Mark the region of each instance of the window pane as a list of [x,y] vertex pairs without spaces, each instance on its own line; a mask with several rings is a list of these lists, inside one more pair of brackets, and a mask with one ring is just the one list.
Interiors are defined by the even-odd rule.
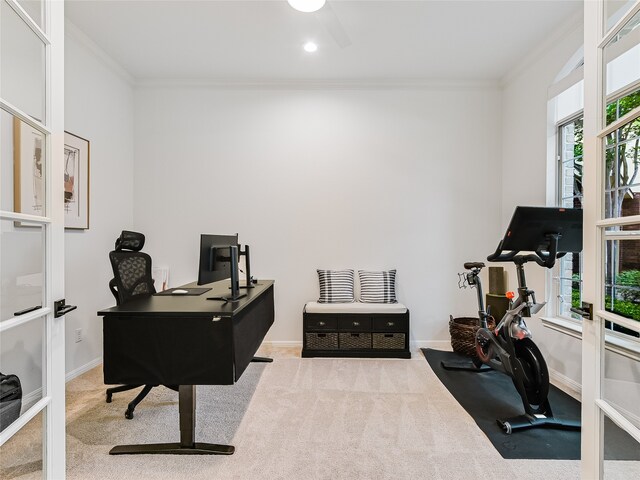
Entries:
[[43,302],[43,272],[44,230],[42,226],[24,223],[16,224],[8,220],[1,220],[0,251],[0,263],[2,267],[0,271],[1,286],[0,293],[0,322],[14,317],[16,313],[32,307],[41,306]]
[[582,119],[578,119],[561,127],[561,131],[560,174],[560,202],[562,206],[571,207],[579,207],[581,203],[582,190],[583,152],[583,136]]
[[45,151],[45,135],[7,112],[0,109],[0,158],[2,173],[0,180],[0,209],[4,210],[41,216],[45,216],[45,182],[46,178]]
[[43,15],[42,9],[43,7],[43,0],[16,0],[20,5],[27,13],[36,24],[44,31],[43,21],[42,23]]
[[4,479],[43,478],[43,426],[44,414],[40,412],[18,432],[8,440],[5,444],[0,447],[0,478]]
[[[627,240],[607,240],[605,251],[605,295],[604,302],[606,310],[630,319],[640,321],[640,239],[629,239]],[[637,225],[624,230],[637,229]]]
[[581,287],[580,264],[581,255],[569,253],[560,259],[559,264],[560,284],[558,297],[560,309],[559,313],[561,316],[572,317],[578,319],[582,317],[569,311],[571,307],[581,308]]
[[34,118],[44,123],[45,119],[45,48],[43,43],[27,25],[6,2],[2,1],[0,7],[0,96],[7,101]]

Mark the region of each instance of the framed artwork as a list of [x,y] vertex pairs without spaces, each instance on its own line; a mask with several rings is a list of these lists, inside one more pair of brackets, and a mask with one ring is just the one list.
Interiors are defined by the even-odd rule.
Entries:
[[38,130],[23,122],[19,118],[13,117],[13,126],[14,178],[14,212],[38,216],[45,216],[45,158],[44,154],[45,136]]
[[64,150],[64,196],[65,228],[72,229],[89,229],[89,183],[90,161],[90,142],[83,138],[65,131]]

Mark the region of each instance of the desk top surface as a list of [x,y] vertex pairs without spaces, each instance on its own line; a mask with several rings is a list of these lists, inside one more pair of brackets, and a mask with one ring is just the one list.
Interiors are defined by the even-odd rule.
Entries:
[[153,295],[130,301],[125,304],[98,311],[98,316],[106,316],[110,315],[127,316],[164,315],[199,316],[208,315],[230,317],[238,314],[249,304],[269,289],[274,284],[274,280],[261,280],[252,288],[248,289],[242,288],[239,293],[248,295],[234,302],[226,302],[218,300],[206,300],[210,297],[225,296],[230,296],[229,280],[225,280],[204,285],[199,285],[193,282],[176,288],[191,288],[204,287],[212,289],[198,296],[176,295]]

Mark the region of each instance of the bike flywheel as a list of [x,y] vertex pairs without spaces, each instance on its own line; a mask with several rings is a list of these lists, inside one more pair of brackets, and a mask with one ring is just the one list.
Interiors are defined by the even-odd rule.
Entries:
[[522,366],[523,382],[528,403],[534,409],[543,405],[547,398],[549,390],[549,377],[547,365],[540,351],[534,342],[529,338],[525,338],[514,342],[516,356]]

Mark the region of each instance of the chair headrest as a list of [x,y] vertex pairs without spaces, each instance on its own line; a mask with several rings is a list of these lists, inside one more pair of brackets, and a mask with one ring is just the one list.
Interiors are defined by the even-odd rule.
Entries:
[[115,243],[115,250],[117,251],[128,250],[137,252],[143,248],[145,242],[145,238],[144,234],[137,232],[127,231],[123,230],[120,235],[117,239]]

